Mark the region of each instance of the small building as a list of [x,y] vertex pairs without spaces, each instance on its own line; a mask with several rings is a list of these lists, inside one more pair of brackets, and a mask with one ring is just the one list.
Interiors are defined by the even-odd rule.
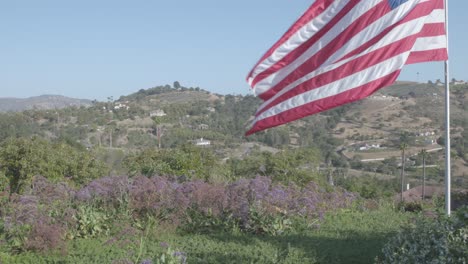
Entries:
[[150,113],[150,117],[162,117],[167,115],[163,110],[159,109],[157,110],[151,111]]
[[115,110],[124,109],[128,110],[131,108],[125,103],[117,102],[116,104],[115,102],[114,109]]
[[463,85],[467,84],[467,82],[462,80],[454,80],[449,84],[454,85]]
[[438,80],[434,83],[438,86],[445,86],[445,82],[444,84],[441,80]]
[[209,129],[209,125],[205,124],[199,124],[198,126],[198,130],[208,130]]
[[436,140],[434,139],[426,138],[428,139],[425,139],[424,143],[427,145],[433,145],[437,144]]
[[201,138],[199,139],[198,139],[193,143],[197,146],[207,146],[211,145],[211,141]]
[[379,144],[372,144],[370,145],[366,143],[365,145],[358,148],[360,151],[364,151],[374,149],[380,149],[381,147],[381,145]]

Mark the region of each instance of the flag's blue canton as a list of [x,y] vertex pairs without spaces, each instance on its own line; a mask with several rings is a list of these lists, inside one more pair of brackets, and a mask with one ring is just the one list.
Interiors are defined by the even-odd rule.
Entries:
[[393,9],[397,8],[398,6],[408,1],[409,0],[388,0],[390,7]]

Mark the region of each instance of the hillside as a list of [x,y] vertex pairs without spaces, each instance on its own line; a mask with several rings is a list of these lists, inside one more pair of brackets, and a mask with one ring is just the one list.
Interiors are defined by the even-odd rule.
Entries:
[[[114,151],[132,152],[150,148],[174,149],[186,144],[203,142],[209,146],[220,160],[247,159],[255,152],[266,150],[272,154],[281,150],[312,147],[320,150],[323,164],[331,164],[340,173],[350,168],[364,173],[378,173],[395,177],[399,175],[400,152],[399,147],[404,140],[409,146],[408,150],[409,164],[416,166],[412,174],[415,178],[419,173],[417,167],[421,161],[417,154],[422,148],[432,150],[429,164],[435,168],[432,173],[432,183],[438,183],[443,169],[443,150],[439,143],[443,142],[443,87],[433,84],[399,82],[394,85],[383,89],[366,99],[256,134],[247,138],[243,136],[250,119],[260,103],[259,99],[252,96],[219,95],[197,88],[158,86],[121,97],[117,101],[98,102],[87,108],[66,108],[52,113],[39,108],[35,111],[0,116],[0,140],[12,134],[17,136],[37,134],[50,139],[64,138],[71,142],[77,142],[89,148],[103,148]],[[468,158],[464,148],[468,135],[468,122],[465,107],[468,103],[466,97],[467,89],[463,86],[454,86],[452,97],[452,140],[457,159],[454,169],[454,176],[462,176],[468,173],[466,162]],[[15,123],[15,130],[11,131],[11,122]]]
[[42,95],[40,96],[25,98],[0,98],[0,112],[15,112],[35,109],[40,110],[55,109],[59,109],[69,107],[78,107],[83,106],[87,107],[93,105],[91,100],[71,98],[59,95]]

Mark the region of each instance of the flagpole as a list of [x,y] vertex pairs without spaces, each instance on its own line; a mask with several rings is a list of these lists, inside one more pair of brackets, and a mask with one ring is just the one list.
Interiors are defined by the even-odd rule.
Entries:
[[[450,104],[449,65],[449,59],[447,59],[444,64],[445,64],[445,119],[446,124],[445,129],[445,207],[447,216],[451,216],[451,155],[450,132]],[[445,0],[445,20],[446,34],[447,54],[449,50],[448,43],[449,45],[448,18],[448,0]]]

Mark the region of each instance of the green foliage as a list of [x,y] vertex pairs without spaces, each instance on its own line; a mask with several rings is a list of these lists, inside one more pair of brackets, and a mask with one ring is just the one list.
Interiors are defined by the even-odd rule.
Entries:
[[300,185],[310,182],[312,180],[320,182],[321,178],[316,168],[318,167],[321,159],[320,153],[316,148],[310,147],[311,148],[290,149],[284,150],[274,154],[267,152],[263,152],[255,150],[248,156],[243,159],[231,159],[227,161],[227,163],[234,178],[249,177],[254,177],[258,175],[266,175],[272,177],[275,182],[282,182],[286,184],[293,182]]
[[124,147],[131,148],[140,148],[157,147],[157,141],[154,136],[151,135],[147,133],[140,131],[130,131],[127,136],[128,142],[128,144]]
[[15,137],[21,137],[30,136],[36,133],[40,133],[39,131],[40,129],[38,124],[34,122],[34,118],[28,116],[24,113],[0,113],[0,142],[8,138]]
[[292,230],[293,230],[293,223],[291,219],[289,219],[286,212],[280,212],[280,214],[272,214],[267,212],[261,208],[254,207],[250,207],[249,226],[247,226],[247,230],[255,234],[266,234],[272,236],[283,235]]
[[438,219],[419,218],[415,224],[409,227],[404,228],[400,233],[389,241],[382,251],[382,256],[376,261],[379,263],[466,263],[468,260],[468,208],[464,207],[456,214],[450,218],[442,217]]
[[95,158],[93,154],[84,150],[79,150],[63,143],[51,143],[35,137],[31,139],[20,138],[7,140],[1,145],[0,152],[0,163],[2,167],[0,169],[9,180],[10,188],[12,192],[20,193],[30,186],[33,175],[42,175],[47,178],[54,181],[62,180],[67,177],[77,184],[83,184],[90,180],[101,176],[107,174],[107,168]]
[[201,148],[191,145],[184,145],[183,147],[176,149],[163,149],[159,150],[155,149],[148,149],[137,154],[128,156],[125,160],[124,163],[130,174],[133,175],[140,174],[148,176],[157,175],[162,175],[185,176],[189,178],[193,177],[206,179],[210,174],[210,170],[215,164],[216,160],[210,149]]
[[455,137],[452,144],[452,148],[456,150],[456,155],[468,162],[468,118],[465,117],[465,119],[462,125],[463,125],[463,131],[462,131],[460,136],[459,137]]
[[272,176],[274,180],[288,184],[290,181],[302,185],[311,181],[312,180],[319,180],[317,168],[321,160],[320,152],[315,148],[299,148],[301,149],[296,149],[281,151],[267,160],[265,173]]
[[182,227],[183,230],[189,233],[202,233],[225,232],[239,233],[240,229],[238,221],[231,215],[224,217],[213,215],[211,208],[207,213],[196,210],[188,210],[186,213],[186,218],[185,222]]
[[122,167],[123,165],[122,163],[125,158],[127,154],[121,149],[111,149],[99,148],[95,150],[95,156],[96,156],[98,160],[103,161],[107,166],[111,168],[111,174],[114,175],[123,175],[126,171],[127,170]]
[[172,89],[170,85],[167,85],[163,86],[157,86],[152,88],[146,89],[140,89],[137,93],[131,94],[127,96],[121,96],[119,100],[123,101],[126,100],[140,100],[147,96],[160,94],[171,91]]
[[[389,207],[384,206],[372,211],[353,211],[347,210],[324,216],[324,221],[320,223],[320,227],[308,227],[297,232],[292,231],[279,236],[272,236],[265,234],[260,236],[252,233],[219,232],[202,234],[198,233],[173,232],[162,226],[156,225],[150,229],[149,235],[144,235],[143,243],[138,242],[143,235],[138,233],[134,234],[125,231],[126,235],[120,238],[115,236],[84,239],[69,240],[67,255],[51,253],[37,253],[25,252],[17,255],[13,255],[5,250],[0,250],[0,263],[29,263],[33,264],[60,263],[72,264],[105,263],[140,263],[144,260],[152,260],[153,264],[164,254],[166,260],[173,257],[176,252],[185,253],[188,258],[187,263],[281,263],[289,264],[304,263],[371,263],[388,239],[402,226],[407,224],[409,215],[400,213]],[[162,241],[171,244],[170,251],[165,247],[161,247]],[[120,224],[114,223],[110,228],[114,228]],[[136,262],[139,251],[140,256]]]
[[251,136],[253,140],[261,142],[269,146],[275,147],[279,147],[286,146],[290,143],[289,132],[290,134],[290,129],[286,126],[281,126],[283,127],[278,127],[271,129],[268,130],[262,133],[257,136]]
[[234,137],[239,139],[244,137],[245,131],[245,123],[247,118],[253,114],[260,103],[260,99],[251,95],[243,96],[226,95],[223,102],[218,101],[215,106],[216,112],[211,114],[209,122],[207,124],[214,128],[217,131]]
[[241,227],[238,221],[231,215],[222,217],[213,215],[210,209],[206,214],[192,209],[188,214],[187,220],[183,227],[184,230],[190,233],[202,233],[229,232],[234,234],[238,234],[242,231],[253,234],[275,236],[284,235],[294,230],[293,220],[289,218],[286,212],[280,212],[274,215],[262,208],[253,206],[249,208],[249,220],[246,226]]
[[398,209],[407,212],[422,212],[423,210],[423,204],[420,202],[406,202],[402,201],[404,202],[399,202],[397,206]]
[[1,198],[1,193],[9,190],[9,183],[8,179],[2,170],[0,170],[0,196]]
[[91,238],[96,237],[103,234],[108,234],[110,229],[109,222],[109,218],[106,213],[102,212],[91,206],[83,205],[79,206],[77,210],[78,212],[73,216],[77,224],[75,230],[71,233],[71,238]]
[[169,246],[156,260],[155,264],[177,264],[186,263],[186,257],[179,252],[174,250]]
[[33,227],[29,224],[19,225],[14,225],[7,229],[5,228],[3,220],[0,224],[0,234],[2,234],[4,240],[8,250],[15,253],[24,251],[27,243],[28,237]]
[[362,198],[369,199],[375,199],[389,197],[393,196],[399,189],[398,181],[396,179],[388,180],[380,179],[374,176],[367,174],[357,177],[350,177],[346,178],[342,177],[337,178],[335,182],[337,186],[340,186],[351,192],[358,193]]

